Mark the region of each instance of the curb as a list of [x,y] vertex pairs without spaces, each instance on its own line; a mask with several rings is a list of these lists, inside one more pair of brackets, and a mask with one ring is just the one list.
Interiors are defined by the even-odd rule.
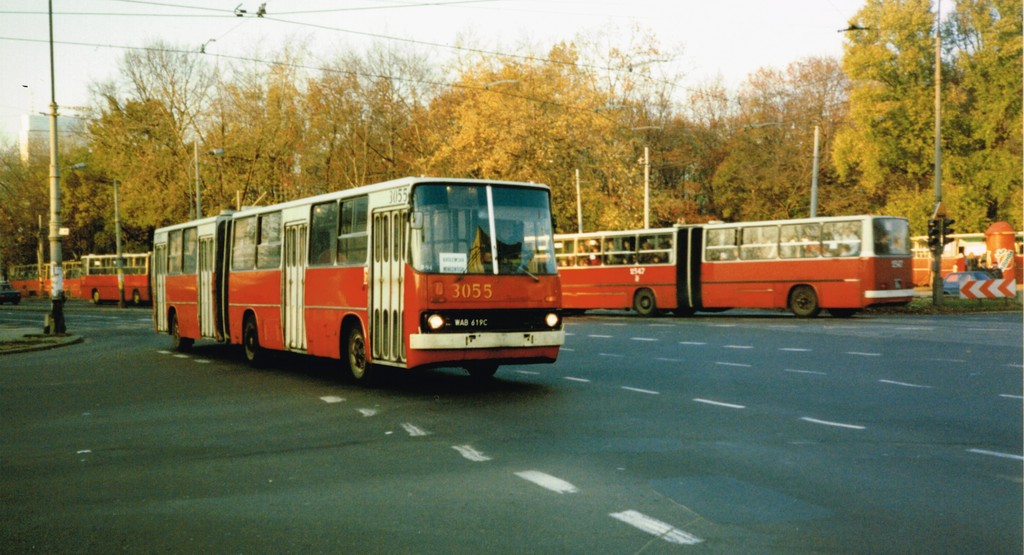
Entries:
[[[5,350],[0,347],[0,356],[19,353],[47,350],[80,343],[84,341],[84,337],[77,335],[69,335],[62,337],[59,341],[47,342],[41,341],[37,344]],[[33,339],[35,338],[50,337],[41,334],[37,335],[25,335],[25,338]]]

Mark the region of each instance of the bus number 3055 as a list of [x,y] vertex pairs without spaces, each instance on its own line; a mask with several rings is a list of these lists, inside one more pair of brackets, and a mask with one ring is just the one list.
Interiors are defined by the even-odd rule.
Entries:
[[456,299],[491,299],[493,295],[492,284],[452,284],[452,297]]

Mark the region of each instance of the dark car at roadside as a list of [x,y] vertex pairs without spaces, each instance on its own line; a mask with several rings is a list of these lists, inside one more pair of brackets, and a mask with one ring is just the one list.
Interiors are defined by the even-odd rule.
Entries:
[[8,281],[0,281],[0,304],[9,303],[16,305],[20,303],[21,299],[21,292],[13,287]]

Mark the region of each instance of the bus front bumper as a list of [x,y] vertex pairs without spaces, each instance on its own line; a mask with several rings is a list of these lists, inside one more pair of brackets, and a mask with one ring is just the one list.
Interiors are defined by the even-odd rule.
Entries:
[[553,331],[515,332],[457,333],[410,334],[409,345],[411,349],[426,350],[511,348],[547,347],[564,345],[565,335],[564,329]]

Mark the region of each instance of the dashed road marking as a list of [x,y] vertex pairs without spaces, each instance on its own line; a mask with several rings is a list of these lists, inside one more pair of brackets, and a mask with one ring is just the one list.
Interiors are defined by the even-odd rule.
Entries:
[[540,373],[535,371],[518,370],[516,371],[518,374],[527,375],[532,375],[530,376],[540,375]]
[[329,404],[340,403],[345,401],[345,399],[341,397],[337,396],[323,396],[319,398],[324,402]]
[[877,357],[882,356],[881,353],[867,352],[859,352],[853,351],[855,352],[847,352],[844,354],[855,356],[873,357]]
[[829,426],[850,429],[859,430],[863,430],[867,427],[858,425],[837,422],[821,420],[813,418],[807,417],[802,417],[801,420],[812,423],[816,424]]
[[574,377],[570,376],[565,376],[564,378],[565,380],[577,382],[582,383],[589,383],[592,381],[588,379]]
[[699,346],[703,346],[708,344],[705,342],[689,341],[680,341],[679,343],[680,345]]
[[703,542],[698,537],[634,510],[629,510],[617,513],[610,513],[611,517],[630,525],[642,531],[655,536],[667,542],[682,545],[692,545]]
[[569,482],[539,471],[530,470],[530,471],[515,472],[517,476],[551,491],[561,494],[578,492],[578,488]]
[[805,374],[820,375],[828,375],[824,372],[807,370],[795,369],[784,369],[785,372]]
[[660,395],[660,393],[656,391],[626,386],[621,386],[622,389],[634,392],[646,394],[651,395]]
[[598,353],[599,355],[600,356],[616,358],[623,358],[626,356],[622,354],[612,353]]
[[705,399],[699,398],[694,398],[693,401],[700,403],[716,406],[728,408],[739,409],[745,409],[746,407],[742,405],[728,403]]
[[374,416],[378,413],[378,409],[364,408],[357,409],[357,411],[365,417],[370,417]]
[[1020,400],[1024,399],[1024,396],[1019,395],[1007,394],[1001,394],[998,396],[1005,398],[1015,399]]
[[882,383],[899,386],[913,388],[920,388],[929,389],[933,386],[924,385],[902,382],[883,379],[880,379],[879,382]]
[[655,342],[659,340],[655,338],[639,337],[632,337],[630,338],[632,341],[651,342]]
[[733,367],[748,368],[752,367],[752,365],[748,364],[741,363],[723,362],[716,361],[715,363],[716,365]]
[[779,349],[780,351],[791,352],[811,352],[811,349],[806,348],[784,347]]
[[722,347],[728,349],[741,349],[739,350],[753,349],[753,346],[745,345],[726,345]]
[[457,445],[451,447],[459,452],[464,458],[474,462],[484,462],[492,460],[491,458],[469,445]]
[[408,434],[411,437],[422,437],[430,434],[430,433],[418,427],[411,423],[402,423],[401,426]]
[[978,449],[967,449],[968,452],[990,456],[1002,458],[1008,458],[1010,459],[1024,461],[1024,457],[1018,454],[1004,453],[986,450]]
[[605,339],[611,338],[614,336],[609,335],[599,334],[590,334],[586,337],[593,338]]

